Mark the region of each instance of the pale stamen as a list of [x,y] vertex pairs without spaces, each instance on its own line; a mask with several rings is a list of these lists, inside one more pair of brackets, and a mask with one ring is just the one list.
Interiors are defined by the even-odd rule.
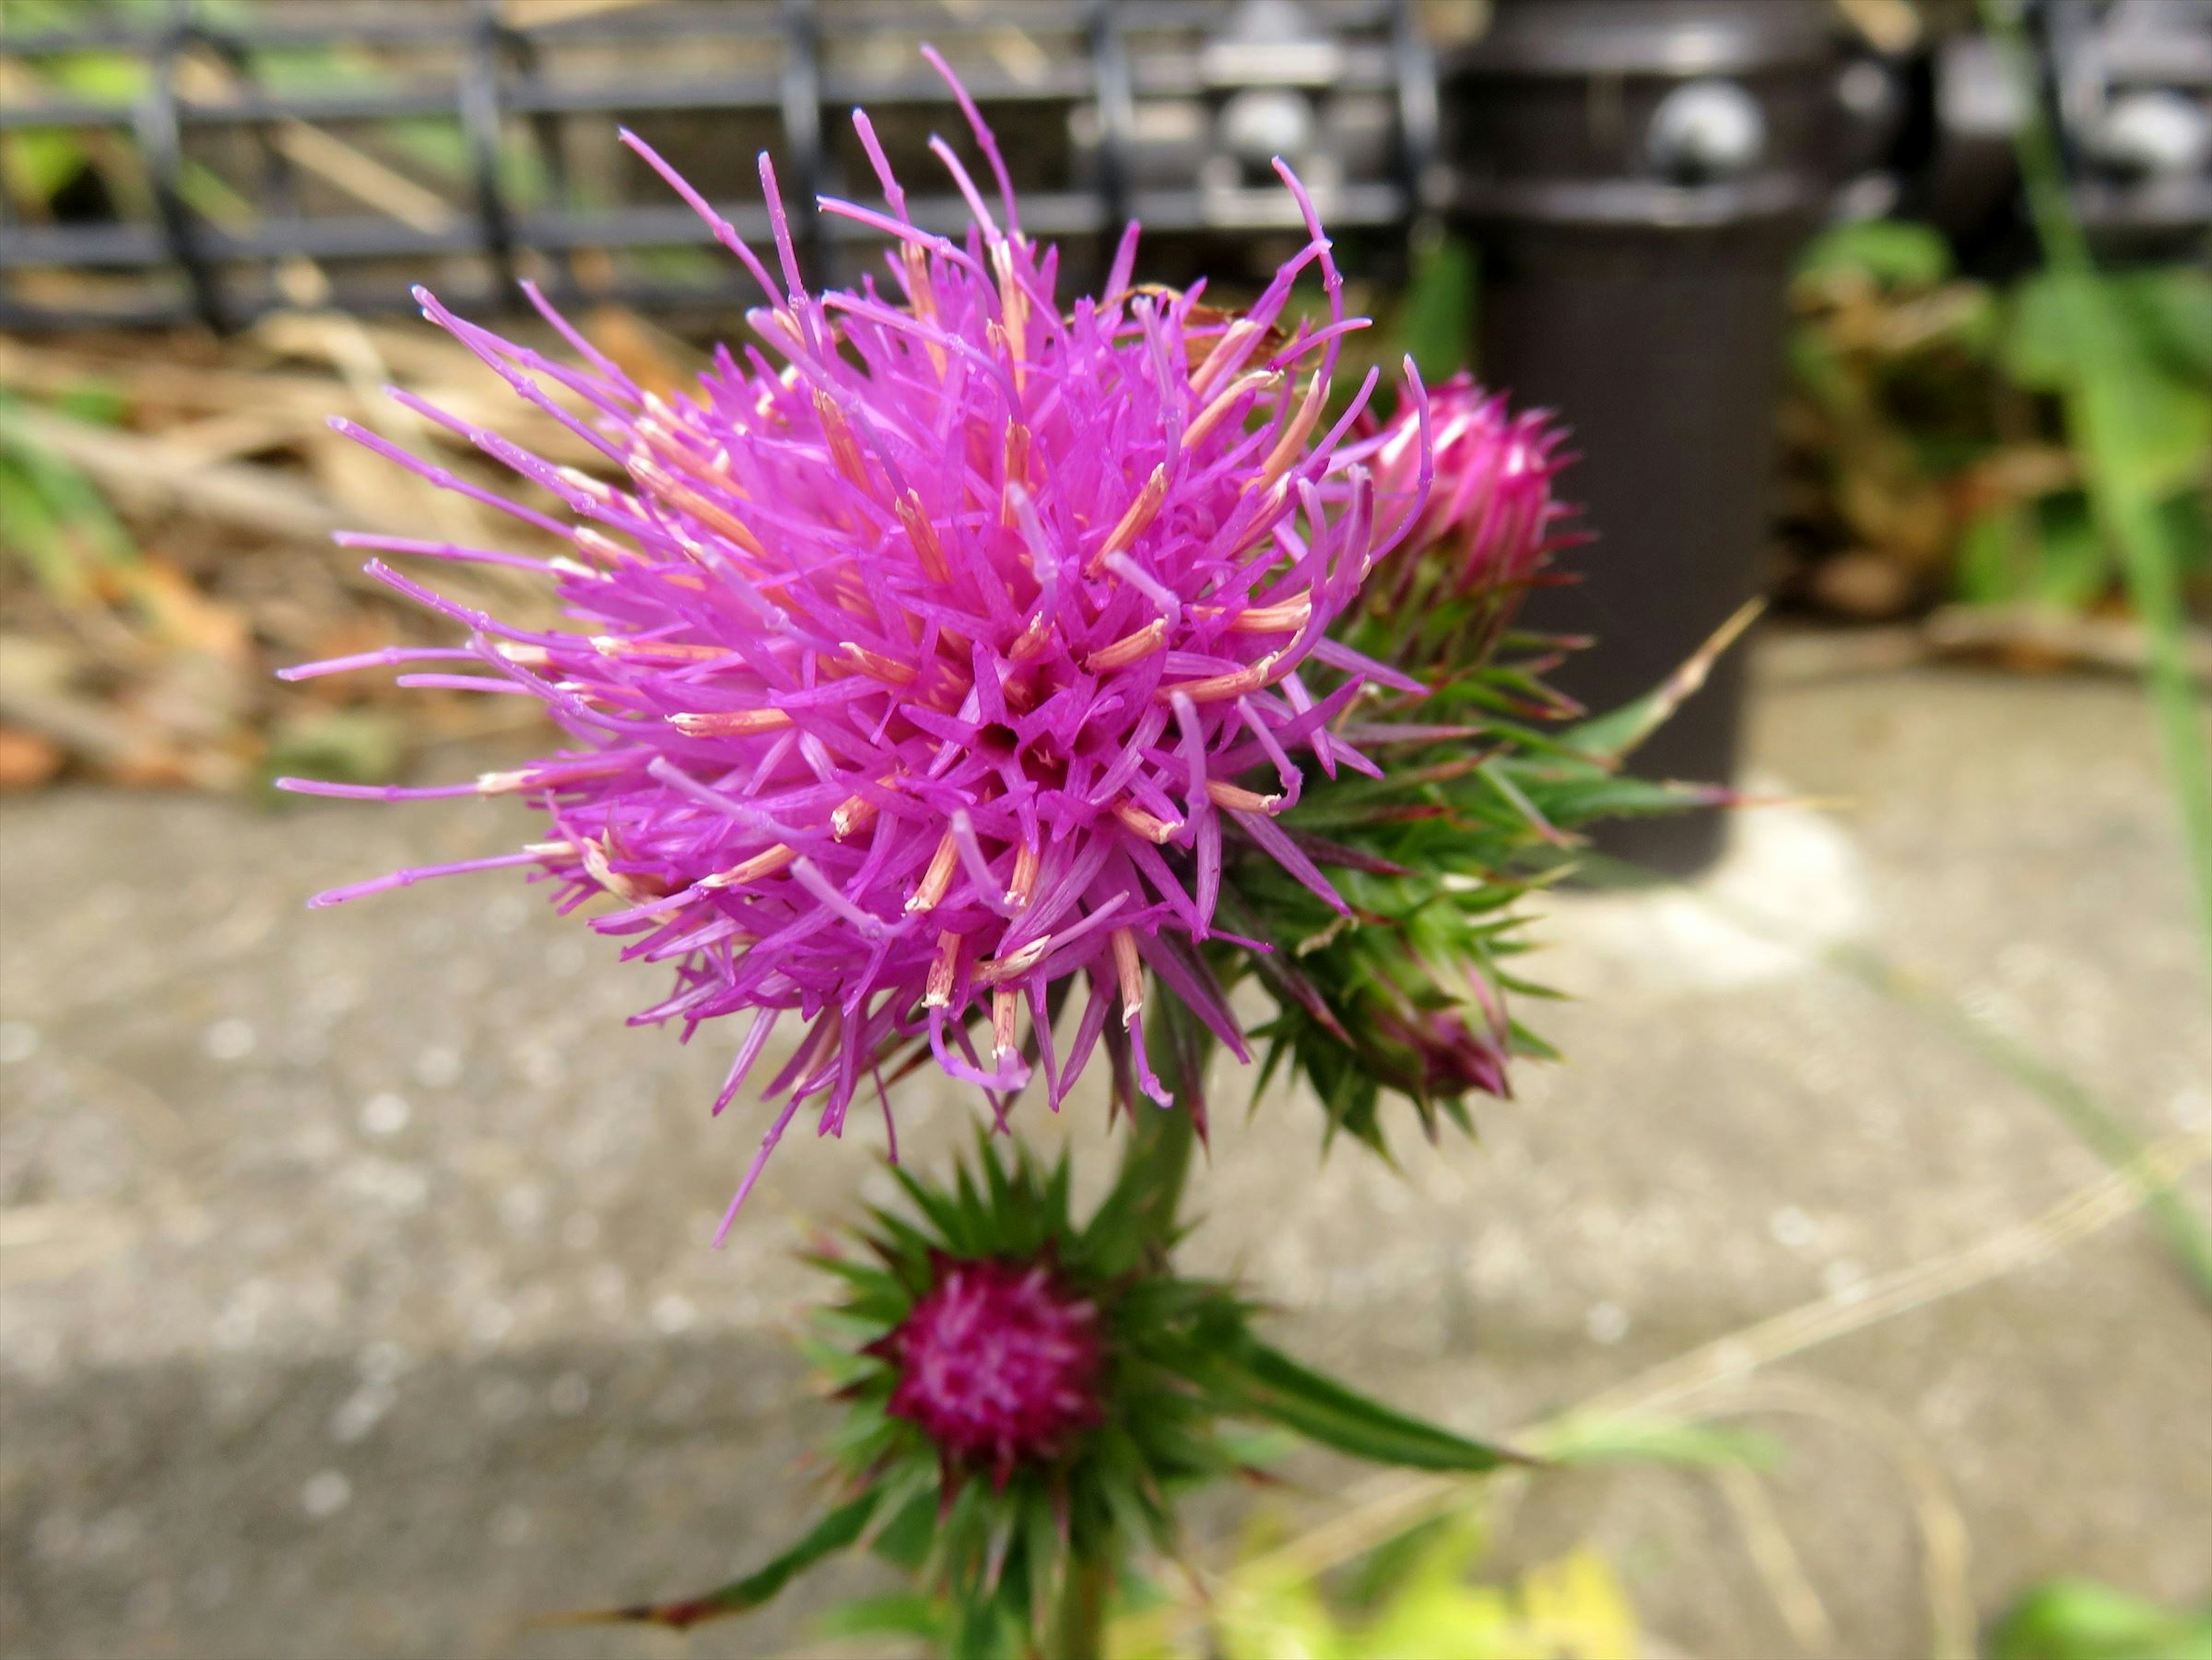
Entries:
[[1325,405],[1330,380],[1317,368],[1311,380],[1304,402],[1256,475],[1246,480],[1241,489],[1245,492],[1273,487],[1303,451]]
[[633,477],[655,496],[679,511],[685,512],[757,557],[766,558],[766,550],[750,528],[727,509],[678,481],[672,474],[650,456],[632,456],[629,464]]
[[939,933],[937,952],[927,971],[924,1002],[926,1006],[940,1007],[949,1005],[957,976],[962,936],[955,931],[946,930]]
[[1281,382],[1281,373],[1273,369],[1249,372],[1235,380],[1206,406],[1186,429],[1182,441],[1186,447],[1195,447],[1228,417],[1239,398],[1247,394],[1261,392]]
[[1158,689],[1158,696],[1164,701],[1177,694],[1188,696],[1194,702],[1227,701],[1249,693],[1272,683],[1281,662],[1281,653],[1270,653],[1244,669]]
[[1041,857],[1037,849],[1024,842],[1018,847],[1012,875],[1005,896],[1007,902],[1018,909],[1026,906],[1034,890]]
[[1157,651],[1164,642],[1166,632],[1165,619],[1157,618],[1143,628],[1088,654],[1084,663],[1087,671],[1095,673],[1107,672],[1139,660]]
[[1164,464],[1155,467],[1139,493],[1121,516],[1089,562],[1085,571],[1093,577],[1100,574],[1109,556],[1129,546],[1152,522],[1164,502],[1167,488]]
[[1110,939],[1122,1008],[1122,1025],[1126,1031],[1137,1020],[1144,1006],[1144,985],[1141,962],[1133,932],[1127,927],[1112,930]]
[[1232,811],[1273,813],[1284,800],[1280,794],[1263,794],[1220,780],[1209,778],[1206,781],[1206,794],[1215,806]]
[[787,711],[773,708],[680,713],[666,716],[668,723],[686,735],[697,738],[751,735],[792,727],[793,719]]
[[1157,844],[1164,844],[1174,837],[1182,828],[1182,824],[1162,819],[1130,800],[1124,799],[1115,805],[1113,811],[1117,818],[1133,832]]
[[926,912],[934,909],[945,898],[958,861],[957,842],[951,830],[945,831],[915,894],[907,900],[905,908],[908,912]]
[[702,879],[699,885],[702,888],[720,888],[744,885],[763,879],[789,866],[797,857],[795,851],[787,844],[778,843],[726,870]]

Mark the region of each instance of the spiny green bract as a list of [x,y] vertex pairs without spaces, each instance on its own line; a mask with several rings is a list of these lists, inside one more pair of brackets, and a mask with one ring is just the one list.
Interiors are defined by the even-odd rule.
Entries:
[[1279,829],[1329,874],[1352,913],[1339,915],[1273,861],[1231,853],[1220,907],[1225,925],[1273,947],[1216,962],[1224,976],[1249,968],[1276,1000],[1278,1015],[1254,1033],[1269,1041],[1262,1081],[1286,1062],[1314,1087],[1331,1130],[1383,1149],[1379,1104],[1385,1091],[1409,1097],[1431,1139],[1441,1116],[1469,1130],[1468,1095],[1510,1093],[1510,1061],[1553,1052],[1508,1012],[1508,998],[1552,994],[1510,971],[1510,960],[1526,948],[1519,901],[1570,871],[1585,842],[1578,830],[1598,819],[1709,807],[1728,798],[1723,790],[1640,780],[1620,770],[1623,757],[1701,682],[1705,667],[1749,618],[1740,615],[1667,684],[1626,708],[1566,726],[1580,712],[1540,679],[1575,642],[1505,633],[1506,623],[1540,563],[1505,587],[1455,592],[1448,571],[1414,562],[1407,604],[1364,613],[1345,635],[1354,648],[1411,672],[1425,691],[1370,695],[1346,733],[1382,762],[1382,775],[1315,776]]
[[[957,1602],[1026,1623],[1050,1602],[1068,1557],[1095,1563],[1138,1541],[1171,1548],[1176,1491],[1235,1470],[1238,1462],[1218,1432],[1217,1356],[1237,1347],[1246,1309],[1226,1286],[1173,1276],[1159,1246],[1145,1241],[1133,1215],[1133,1189],[1117,1186],[1085,1225],[1073,1219],[1066,1158],[1045,1171],[1020,1147],[1007,1157],[988,1137],[949,1190],[932,1187],[902,1169],[895,1172],[913,1209],[910,1218],[877,1207],[859,1235],[863,1253],[822,1252],[811,1259],[842,1282],[844,1298],[818,1317],[812,1351],[848,1409],[831,1454],[850,1477],[882,1495],[878,1553],[939,1584]],[[1023,1462],[1004,1474],[950,1456],[915,1422],[890,1410],[901,1377],[891,1337],[957,1263],[1048,1263],[1056,1281],[1095,1304],[1103,1355],[1097,1421],[1070,1436],[1056,1458]]]

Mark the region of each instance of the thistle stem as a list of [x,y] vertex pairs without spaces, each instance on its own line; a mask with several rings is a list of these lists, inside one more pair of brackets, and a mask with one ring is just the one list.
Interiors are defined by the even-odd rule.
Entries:
[[[1131,1221],[1144,1256],[1164,1259],[1173,1242],[1180,1206],[1204,1104],[1203,1073],[1212,1040],[1202,1025],[1172,998],[1155,999],[1146,1035],[1146,1053],[1152,1069],[1175,1095],[1175,1105],[1164,1110],[1145,1101],[1134,1105],[1117,1187],[1132,1195]],[[1115,1571],[1131,1541],[1116,1532],[1070,1561],[1042,1652],[1044,1660],[1100,1660]]]
[[1049,1660],[1099,1660],[1103,1653],[1103,1637],[1112,1567],[1106,1560],[1077,1560],[1070,1563],[1057,1610],[1048,1653]]
[[1140,1102],[1132,1109],[1132,1132],[1123,1156],[1121,1182],[1138,1188],[1139,1226],[1142,1236],[1164,1254],[1173,1237],[1203,1101],[1203,1072],[1213,1040],[1204,1026],[1174,999],[1160,998],[1146,1036],[1146,1052],[1153,1068],[1176,1097],[1176,1105],[1164,1110]]

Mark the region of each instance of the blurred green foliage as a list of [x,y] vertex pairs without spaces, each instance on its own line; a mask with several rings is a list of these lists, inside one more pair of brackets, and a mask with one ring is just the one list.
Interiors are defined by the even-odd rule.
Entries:
[[[21,562],[45,592],[63,604],[82,604],[91,598],[101,577],[136,563],[139,553],[129,532],[95,484],[79,470],[28,438],[9,418],[19,401],[0,392],[0,547]],[[55,401],[57,410],[75,418],[111,423],[120,417],[120,401],[101,388],[88,386]]]
[[1264,1523],[1247,1535],[1242,1561],[1230,1569],[1203,1607],[1158,1593],[1135,1600],[1109,1630],[1107,1652],[1116,1660],[1194,1660],[1201,1654],[1231,1660],[1627,1660],[1642,1651],[1633,1609],[1613,1571],[1595,1553],[1580,1549],[1502,1584],[1478,1579],[1488,1554],[1488,1532],[1476,1512],[1465,1511],[1428,1523],[1383,1544],[1352,1566],[1341,1584],[1328,1585],[1269,1555],[1278,1539]]
[[2176,1611],[2083,1579],[2058,1579],[2037,1587],[2026,1595],[1992,1631],[1989,1645],[1990,1660],[2212,1660],[2212,1608]]
[[2141,437],[2139,463],[2189,578],[2212,573],[2212,272],[2178,265],[2095,278],[2124,329],[2098,365],[2082,362],[2054,275],[2037,272],[2003,290],[1957,276],[1944,239],[1924,225],[1876,221],[1832,228],[1807,251],[1792,284],[1797,322],[1790,347],[1790,390],[1783,420],[1788,461],[1785,531],[1807,562],[1796,576],[1798,596],[1847,613],[1880,616],[1944,599],[2084,611],[2114,600],[2124,585],[2118,550],[2094,514],[2081,460],[2067,435],[2063,404],[2090,373],[2122,376]]

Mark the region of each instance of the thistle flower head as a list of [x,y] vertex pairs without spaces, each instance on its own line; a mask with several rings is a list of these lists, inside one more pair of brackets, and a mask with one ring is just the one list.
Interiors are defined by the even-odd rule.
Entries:
[[1101,1421],[1099,1389],[1104,1359],[1097,1304],[1070,1286],[1047,1261],[957,1261],[939,1257],[933,1284],[882,1346],[898,1376],[885,1410],[915,1424],[938,1445],[949,1462],[989,1468],[995,1486],[1003,1488],[1018,1465],[1049,1463],[1065,1456],[1074,1434]]
[[[565,908],[611,898],[590,925],[676,975],[673,993],[635,1018],[684,1025],[750,1013],[719,1111],[786,1016],[806,1030],[767,1093],[783,1101],[731,1212],[802,1103],[838,1134],[857,1087],[905,1047],[925,1043],[949,1073],[1000,1093],[1018,1090],[1040,1060],[1055,1107],[1103,1036],[1163,1105],[1170,1098],[1145,1065],[1140,1009],[1148,971],[1242,1055],[1242,1034],[1195,946],[1212,935],[1225,838],[1259,848],[1332,906],[1343,902],[1273,821],[1298,796],[1305,767],[1367,766],[1331,726],[1369,678],[1407,684],[1326,637],[1426,483],[1419,439],[1389,447],[1390,491],[1342,441],[1361,416],[1374,375],[1334,423],[1323,419],[1345,318],[1331,250],[1304,189],[1281,168],[1306,240],[1247,312],[1212,312],[1193,292],[1133,291],[1133,224],[1099,296],[1061,301],[1055,252],[1025,237],[994,141],[954,82],[1002,195],[995,214],[948,147],[934,143],[974,216],[962,241],[918,228],[864,114],[854,119],[888,210],[823,203],[890,238],[887,282],[817,295],[803,285],[768,158],[760,161],[781,269],[772,271],[702,198],[635,138],[629,141],[709,222],[767,295],[749,319],[762,347],[720,353],[689,397],[649,393],[532,295],[582,360],[564,365],[460,319],[422,293],[424,313],[605,459],[591,473],[557,466],[404,393],[422,415],[458,429],[559,504],[555,513],[459,487],[572,545],[552,562],[422,540],[344,538],[393,553],[533,565],[556,587],[571,629],[512,628],[375,562],[373,575],[467,627],[471,673],[405,676],[538,698],[573,745],[526,767],[423,793],[293,783],[326,794],[515,794],[545,822],[518,854],[382,878],[319,897],[331,903],[456,868],[533,866]],[[1285,326],[1285,303],[1304,276],[1318,276],[1329,321]],[[1051,1025],[1079,971],[1090,989],[1065,1053]],[[443,483],[452,477],[351,428],[360,441]]]

